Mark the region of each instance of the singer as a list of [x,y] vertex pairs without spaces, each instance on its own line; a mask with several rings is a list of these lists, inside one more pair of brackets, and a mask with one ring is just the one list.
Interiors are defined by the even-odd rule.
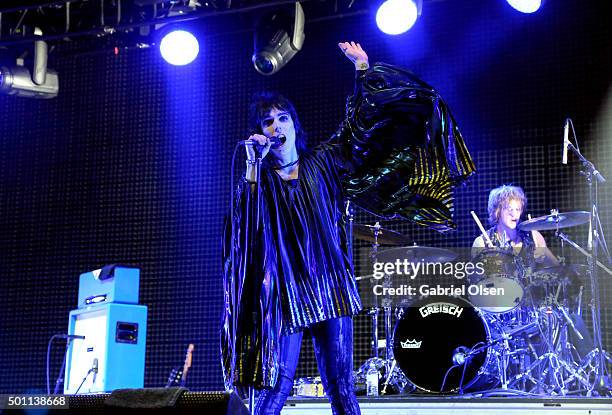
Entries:
[[[249,386],[262,389],[256,407],[256,414],[279,414],[292,388],[304,329],[310,331],[322,382],[335,414],[360,414],[353,384],[353,317],[362,308],[353,271],[346,228],[345,203],[347,199],[383,217],[401,217],[440,231],[452,230],[452,186],[463,181],[474,172],[474,166],[448,107],[434,89],[409,72],[387,65],[379,64],[370,69],[366,52],[355,42],[344,42],[337,45],[356,68],[355,94],[347,100],[346,118],[332,138],[312,149],[306,148],[305,133],[293,104],[280,94],[266,92],[255,95],[249,107],[249,123],[253,133],[248,140],[258,144],[245,146],[247,158],[244,179],[237,189],[232,221],[226,221],[223,260],[225,304],[221,337],[222,361],[226,388]],[[258,229],[253,202],[258,185],[261,193],[261,208]],[[255,164],[258,149],[263,160],[258,184]],[[271,137],[285,137],[285,143],[272,145]]]

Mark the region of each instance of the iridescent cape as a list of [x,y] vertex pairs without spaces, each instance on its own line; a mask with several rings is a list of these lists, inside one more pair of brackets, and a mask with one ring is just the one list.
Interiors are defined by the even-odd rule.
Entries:
[[467,179],[476,170],[458,127],[448,107],[437,91],[410,72],[387,64],[377,64],[366,72],[359,74],[355,95],[348,99],[345,122],[336,136],[349,143],[352,172],[343,177],[343,186],[348,198],[360,207],[386,219],[405,219],[441,232],[446,232],[456,227],[452,220],[453,208],[452,188]]
[[453,209],[452,188],[474,172],[474,166],[450,111],[437,92],[410,72],[389,65],[379,64],[366,71],[358,72],[355,93],[348,99],[346,117],[338,131],[329,141],[300,156],[299,179],[285,183],[272,169],[262,169],[260,227],[256,230],[252,187],[244,180],[237,189],[232,219],[226,223],[223,251],[224,293],[224,309],[221,334],[222,363],[226,389],[237,386],[273,387],[278,373],[278,337],[330,318],[359,313],[361,306],[348,250],[343,201],[348,199],[365,209],[386,218],[403,218],[442,232],[453,229],[452,216]]

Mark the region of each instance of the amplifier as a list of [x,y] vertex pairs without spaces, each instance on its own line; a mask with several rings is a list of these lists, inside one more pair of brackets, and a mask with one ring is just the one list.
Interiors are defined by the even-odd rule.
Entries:
[[83,340],[73,339],[68,350],[64,388],[64,394],[86,393],[107,392],[120,388],[143,388],[144,382],[147,306],[111,303],[95,305],[70,311],[68,334],[86,336]]
[[78,308],[83,308],[91,305],[114,302],[118,303],[137,304],[139,295],[139,284],[140,272],[139,268],[115,264],[111,264],[97,270],[81,274],[79,278]]

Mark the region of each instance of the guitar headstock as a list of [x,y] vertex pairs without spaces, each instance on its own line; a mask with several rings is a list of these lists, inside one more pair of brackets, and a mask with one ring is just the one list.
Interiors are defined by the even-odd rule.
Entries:
[[192,356],[194,348],[194,344],[189,344],[187,351],[185,360],[182,372],[181,381],[181,385],[184,385],[186,381],[187,374],[192,364]]

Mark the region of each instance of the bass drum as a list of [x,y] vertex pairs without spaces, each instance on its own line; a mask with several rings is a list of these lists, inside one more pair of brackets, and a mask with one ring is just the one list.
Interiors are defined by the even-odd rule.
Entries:
[[454,297],[429,297],[415,302],[403,310],[395,328],[393,342],[393,349],[396,361],[408,379],[421,391],[432,393],[450,393],[491,389],[499,383],[498,365],[492,347],[485,347],[490,341],[500,337],[501,331],[492,317],[482,312],[463,299]]

